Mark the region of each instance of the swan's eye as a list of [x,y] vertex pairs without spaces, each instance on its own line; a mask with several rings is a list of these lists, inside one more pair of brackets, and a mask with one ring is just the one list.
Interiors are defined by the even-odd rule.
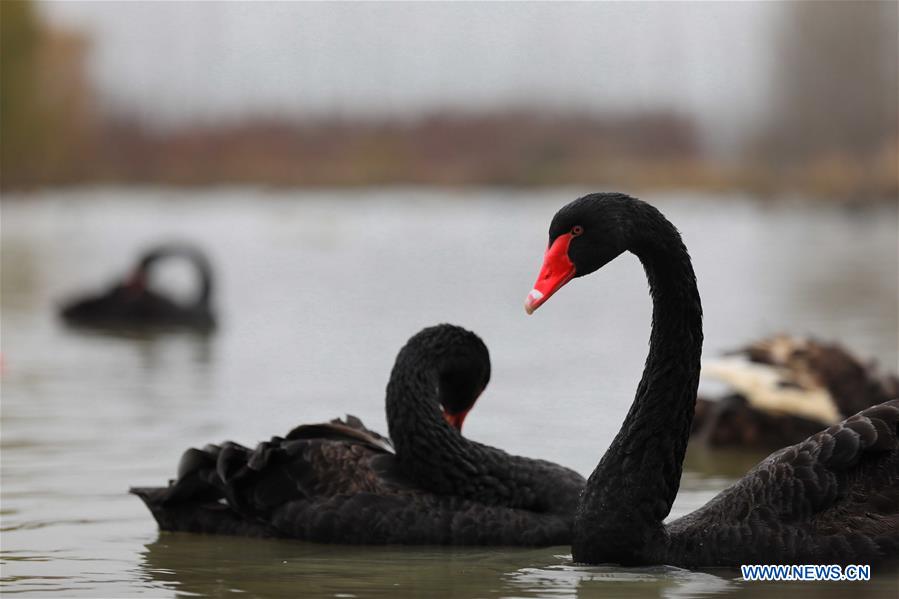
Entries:
[[571,230],[571,235],[574,237],[581,235],[584,231],[583,227],[579,225],[575,225]]

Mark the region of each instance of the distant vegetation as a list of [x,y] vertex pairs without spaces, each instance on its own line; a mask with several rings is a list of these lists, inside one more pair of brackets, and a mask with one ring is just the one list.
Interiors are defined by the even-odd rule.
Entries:
[[511,110],[488,113],[438,113],[404,121],[322,119],[303,121],[286,117],[248,119],[238,123],[155,131],[126,116],[103,113],[85,71],[89,41],[75,33],[50,29],[38,21],[30,2],[2,2],[0,129],[0,184],[5,189],[101,182],[194,185],[237,183],[315,186],[389,184],[488,185],[539,185],[586,184],[629,188],[685,188],[776,193],[793,191],[816,197],[852,200],[899,197],[899,148],[896,117],[897,93],[896,3],[791,3],[777,41],[781,60],[772,73],[773,93],[766,126],[747,145],[741,160],[720,160],[703,149],[693,116],[666,112],[636,112],[605,116]]
[[42,119],[35,100],[38,96],[35,68],[40,40],[37,23],[32,11],[32,4],[23,2],[12,2],[3,6],[0,21],[0,175],[5,184],[8,180],[26,180],[36,177],[29,164],[33,157],[40,154],[46,135],[40,126]]
[[46,28],[37,18],[33,3],[16,0],[0,2],[0,184],[4,188],[63,183],[89,177],[91,170],[85,159],[97,136],[100,122],[95,114],[92,93],[85,67],[85,60],[88,44],[85,38],[75,33]]
[[[669,114],[643,114],[608,120],[589,116],[556,116],[523,112],[507,112],[491,114],[435,114],[409,123],[342,120],[318,120],[304,125],[284,120],[256,120],[233,125],[187,128],[158,135],[129,123],[107,126],[96,162],[108,170],[94,174],[101,179],[186,184],[203,184],[219,182],[264,182],[282,185],[357,185],[403,183],[426,184],[547,185],[580,181],[597,182],[620,178],[637,181],[651,175],[663,180],[671,178],[675,165],[685,166],[698,158],[699,146],[691,121]],[[637,163],[648,170],[639,175]]]
[[814,192],[863,197],[879,194],[896,199],[899,174],[899,131],[899,2],[793,2],[786,5],[786,19],[781,22],[775,39],[778,61],[772,72],[772,96],[766,125],[749,149],[750,161],[767,169],[764,178],[776,183],[791,183]]

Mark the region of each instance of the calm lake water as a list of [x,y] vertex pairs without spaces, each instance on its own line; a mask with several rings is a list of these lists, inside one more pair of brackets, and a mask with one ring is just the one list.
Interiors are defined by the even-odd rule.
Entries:
[[[897,597],[897,569],[875,570],[872,583],[745,584],[733,570],[694,572],[665,567],[637,569],[573,566],[567,547],[540,549],[359,548],[160,533],[140,500],[125,493],[130,485],[157,485],[172,477],[183,448],[231,439],[251,445],[303,422],[317,422],[350,412],[384,432],[383,391],[396,350],[423,326],[449,321],[478,331],[492,351],[493,375],[490,386],[466,423],[466,435],[517,453],[559,461],[588,475],[618,429],[633,396],[647,347],[651,307],[638,260],[626,254],[589,279],[575,281],[531,318],[521,308],[541,263],[549,220],[557,208],[585,190],[423,190],[277,191],[225,188],[216,190],[101,189],[4,196],[2,210],[2,572],[4,594],[99,597],[254,596],[350,597],[386,596],[534,597],[764,595],[773,597],[804,589],[818,596]],[[772,206],[749,198],[672,195],[648,197],[681,228],[695,263],[706,314],[706,357],[775,331],[806,333],[837,341],[893,370],[897,362],[897,212],[891,207],[855,210],[809,203]],[[190,239],[207,249],[217,268],[216,304],[223,326],[209,339],[180,333],[139,339],[66,329],[55,316],[61,299],[105,284],[128,269],[138,249],[168,239]],[[696,508],[745,471],[760,457],[692,450],[673,517]],[[171,264],[159,284],[189,294],[190,272]]]

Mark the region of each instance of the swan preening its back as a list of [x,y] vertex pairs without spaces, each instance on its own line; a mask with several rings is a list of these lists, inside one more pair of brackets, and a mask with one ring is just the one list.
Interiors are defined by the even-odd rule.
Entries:
[[590,194],[563,207],[552,220],[543,267],[524,307],[531,314],[570,280],[594,272],[627,250],[637,255],[645,270],[654,307],[649,355],[633,403],[621,429],[589,479],[576,512],[572,550],[574,561],[587,563],[666,564],[686,567],[729,566],[753,563],[873,563],[899,554],[899,400],[889,401],[867,409],[799,443],[776,452],[702,508],[671,523],[664,523],[677,493],[696,400],[702,343],[702,307],[690,258],[676,228],[655,207],[622,194]]
[[[146,251],[125,280],[114,284],[101,293],[78,298],[67,303],[61,310],[61,315],[67,323],[78,326],[112,329],[130,329],[145,330],[175,328],[185,328],[202,331],[209,331],[215,327],[216,321],[211,305],[213,278],[211,265],[207,257],[199,248],[183,243],[171,243],[157,246]],[[151,288],[150,279],[154,268],[169,258],[181,258],[187,260],[197,273],[198,288],[194,299],[188,303],[178,302]]]
[[162,529],[253,536],[287,537],[322,542],[362,544],[551,545],[570,543],[574,509],[585,480],[575,472],[549,462],[509,455],[501,450],[466,439],[461,434],[462,421],[490,379],[490,363],[486,345],[475,335],[457,326],[441,325],[425,329],[411,338],[398,354],[387,388],[387,415],[392,443],[364,427],[357,418],[298,427],[283,437],[275,437],[252,450],[232,442],[185,451],[176,480],[167,487],[132,489],[145,501]]

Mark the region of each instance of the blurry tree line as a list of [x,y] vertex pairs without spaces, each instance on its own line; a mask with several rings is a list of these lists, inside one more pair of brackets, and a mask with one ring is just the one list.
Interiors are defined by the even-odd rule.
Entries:
[[97,124],[92,115],[93,100],[85,66],[85,60],[88,48],[87,40],[76,33],[48,28],[39,21],[33,3],[20,0],[0,1],[0,183],[4,188],[46,183],[77,181],[86,173],[85,163],[97,132]]
[[550,185],[555,184],[599,184],[632,187],[735,188],[774,192],[790,189],[815,195],[852,199],[878,197],[895,198],[899,192],[897,114],[899,107],[899,18],[896,1],[792,2],[781,6],[782,18],[773,40],[776,62],[771,71],[772,94],[765,124],[753,136],[741,161],[726,164],[704,153],[695,120],[688,115],[662,111],[599,116],[592,114],[546,114],[518,110],[473,114],[432,114],[412,121],[252,119],[230,126],[190,126],[159,132],[130,119],[105,115],[96,102],[85,66],[89,42],[76,33],[52,29],[40,22],[31,1],[0,1],[0,93],[0,184],[4,189],[88,182],[200,184],[238,182],[295,185],[353,185],[398,183]]
[[[771,169],[777,177],[809,177],[819,179],[819,184],[835,186],[843,193],[869,193],[886,188],[895,198],[899,165],[899,15],[899,3],[894,1],[791,2],[775,34],[777,61],[772,71],[773,94],[766,127],[755,141],[754,158]],[[843,189],[847,183],[856,183],[856,189]]]
[[359,185],[405,183],[417,184],[540,185],[623,176],[635,161],[646,167],[640,178],[648,180],[653,169],[655,179],[670,179],[673,159],[682,165],[699,155],[698,137],[691,121],[669,113],[644,113],[603,120],[591,115],[537,113],[515,110],[492,113],[436,113],[405,122],[371,119],[335,118],[299,123],[270,118],[247,119],[238,123],[187,127],[159,134],[126,121],[110,124],[105,137],[116,150],[106,158],[126,180],[159,181],[175,184],[205,184],[225,181],[242,183],[263,182],[278,185]]

